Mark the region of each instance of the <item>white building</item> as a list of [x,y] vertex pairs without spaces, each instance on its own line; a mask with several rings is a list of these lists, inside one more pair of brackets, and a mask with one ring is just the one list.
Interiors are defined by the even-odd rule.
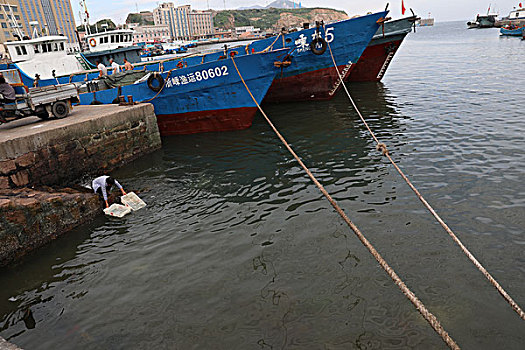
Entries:
[[189,40],[191,37],[191,26],[189,18],[190,9],[190,5],[186,5],[177,7],[172,3],[163,3],[153,10],[153,16],[155,25],[167,26],[169,30],[171,39],[182,39]]
[[259,35],[261,32],[260,28],[256,28],[252,26],[244,26],[242,27],[235,27],[235,32],[237,36],[240,36],[246,33],[249,33],[253,35]]
[[162,25],[146,25],[142,26],[134,26],[133,42],[136,43],[142,42],[163,41],[167,41],[170,37],[170,32],[168,26]]
[[191,33],[193,37],[208,37],[214,35],[214,29],[213,22],[212,13],[207,11],[193,11],[189,13],[190,24],[191,26]]

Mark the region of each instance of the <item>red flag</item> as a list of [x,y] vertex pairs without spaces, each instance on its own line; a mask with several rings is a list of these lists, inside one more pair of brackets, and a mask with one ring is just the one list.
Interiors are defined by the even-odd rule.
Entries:
[[522,3],[520,1],[519,6],[521,9],[522,7]]
[[401,6],[402,15],[404,15],[406,10],[404,6],[404,0],[402,0],[402,8]]

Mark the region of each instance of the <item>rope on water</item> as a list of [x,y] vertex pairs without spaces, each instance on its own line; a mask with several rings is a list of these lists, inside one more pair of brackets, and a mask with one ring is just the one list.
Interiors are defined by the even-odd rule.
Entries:
[[353,107],[363,123],[376,143],[377,150],[382,152],[383,156],[387,157],[390,162],[423,204],[430,212],[438,222],[461,249],[464,253],[479,270],[497,290],[519,316],[523,320],[525,320],[525,313],[503,288],[481,264],[475,257],[466,247],[430,205],[402,171],[391,157],[385,144],[380,142],[367,123],[358,108],[350,94],[346,85],[344,82],[344,78],[340,73],[338,69],[329,43],[327,42],[329,51],[340,81]]
[[249,94],[269,125],[277,136],[314,183],[334,208],[347,224],[354,232],[358,238],[374,257],[376,260],[389,276],[432,327],[441,337],[446,344],[452,349],[460,349],[460,348],[441,325],[437,318],[432,314],[416,296],[406,285],[396,273],[388,264],[352,221],[348,217],[336,202],[306,166],[279,132],[270,120],[254,97],[242,76],[232,56],[232,61],[241,80]]

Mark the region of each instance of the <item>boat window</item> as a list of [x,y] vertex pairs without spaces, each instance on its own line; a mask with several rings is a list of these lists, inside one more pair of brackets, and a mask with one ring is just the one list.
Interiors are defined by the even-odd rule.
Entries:
[[27,55],[26,47],[25,46],[21,46],[22,53],[23,55]]
[[58,48],[58,44],[56,43],[53,44],[53,49],[54,51],[58,51],[59,49]]
[[50,51],[51,53],[52,49],[51,43],[47,43],[47,47],[49,53]]
[[63,51],[64,51],[64,44],[62,41],[60,44],[60,50]]
[[21,55],[21,51],[19,46],[15,46],[15,47],[17,54],[17,55]]
[[42,44],[42,52],[45,53],[47,52],[47,46],[44,44]]
[[115,36],[113,35],[111,35],[111,43],[114,43],[115,41]]
[[35,53],[39,53],[39,45],[34,45],[34,51]]

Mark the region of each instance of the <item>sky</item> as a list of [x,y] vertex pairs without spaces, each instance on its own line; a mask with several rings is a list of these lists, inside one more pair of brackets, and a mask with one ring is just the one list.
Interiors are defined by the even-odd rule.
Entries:
[[[175,0],[152,1],[148,0],[119,0],[115,1],[99,0],[86,0],[91,23],[104,18],[109,18],[118,24],[124,22],[128,13],[145,10],[153,10],[160,2],[173,2],[177,6],[189,4],[192,8],[202,10],[207,8],[220,10],[225,8],[230,9],[254,5],[266,6],[274,0],[191,0],[187,1]],[[412,8],[418,16],[426,18],[430,12],[437,22],[442,21],[469,20],[474,19],[477,14],[486,13],[491,2],[482,0],[403,0],[407,9]],[[359,14],[365,14],[370,11],[374,12],[383,10],[389,1],[390,17],[395,18],[401,17],[401,0],[302,0],[302,6],[307,7],[328,7],[343,10],[351,16]],[[525,0],[500,0],[496,3],[492,3],[491,8],[495,8],[499,14],[505,16],[522,1],[525,5]],[[76,21],[79,25],[79,5],[78,0],[71,0]]]

